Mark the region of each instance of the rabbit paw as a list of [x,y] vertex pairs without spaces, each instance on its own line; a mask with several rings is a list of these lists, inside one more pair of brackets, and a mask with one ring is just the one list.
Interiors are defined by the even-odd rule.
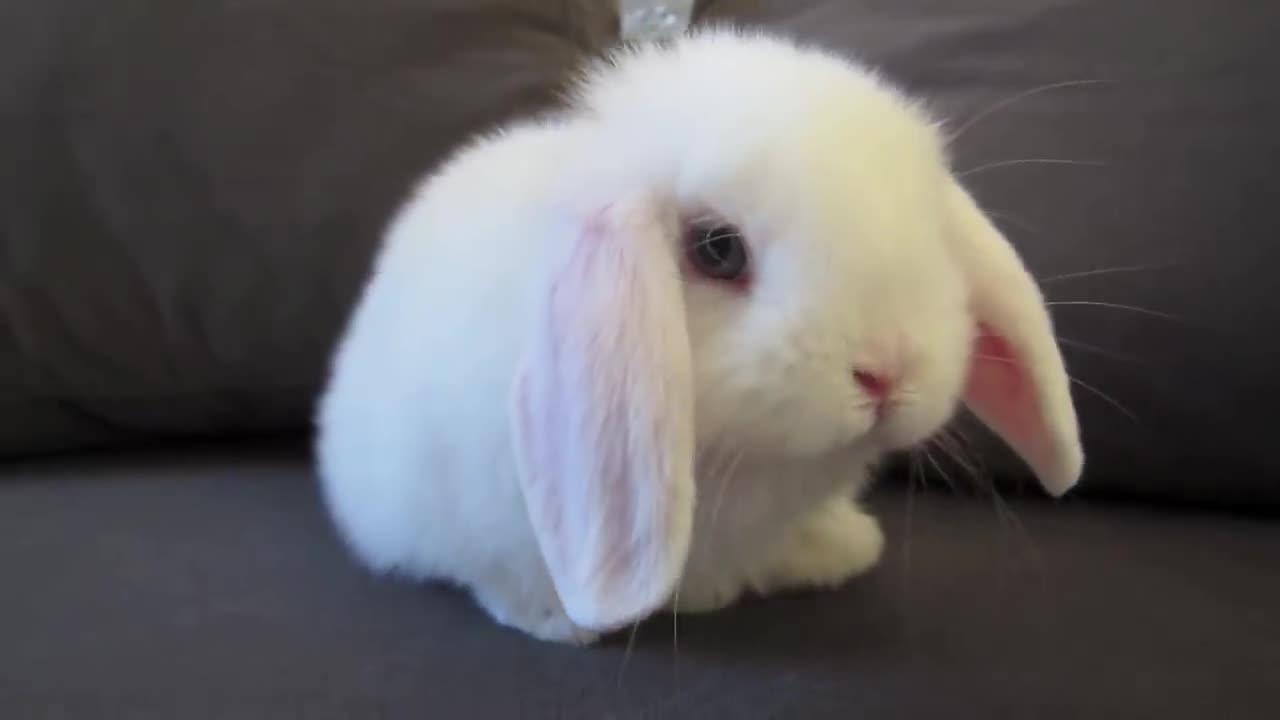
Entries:
[[553,597],[550,602],[536,602],[526,598],[512,598],[500,593],[486,592],[475,592],[477,603],[499,624],[519,631],[543,641],[582,646],[589,645],[599,639],[600,634],[580,627],[573,623]]
[[718,582],[689,583],[678,591],[664,609],[669,612],[697,614],[714,612],[732,604],[740,597],[745,589],[744,584],[737,578],[726,578]]
[[878,522],[874,517],[863,512],[848,498],[842,497],[829,501],[795,527],[783,540],[757,575],[750,580],[752,589],[762,594],[785,588],[829,588],[837,586],[869,570],[879,561],[884,545],[884,537]]

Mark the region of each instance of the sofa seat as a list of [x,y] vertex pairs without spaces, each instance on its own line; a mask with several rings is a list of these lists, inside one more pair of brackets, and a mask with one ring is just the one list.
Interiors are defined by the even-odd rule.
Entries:
[[891,540],[880,568],[836,592],[779,595],[708,616],[654,619],[637,630],[585,650],[544,644],[495,626],[456,591],[371,577],[351,560],[328,524],[305,453],[296,447],[230,446],[38,462],[8,468],[0,492],[0,564],[6,575],[0,606],[0,717],[256,718],[399,717],[436,718],[900,718],[1266,718],[1280,680],[1280,572],[1280,524],[1245,517],[1086,501],[1006,500],[1002,505],[983,495],[883,487],[871,497]]

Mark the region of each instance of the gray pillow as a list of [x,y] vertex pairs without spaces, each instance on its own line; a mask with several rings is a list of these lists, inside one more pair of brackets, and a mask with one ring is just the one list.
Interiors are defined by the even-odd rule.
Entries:
[[306,429],[312,399],[386,218],[413,181],[463,138],[502,120],[552,104],[566,71],[613,39],[617,18],[611,4],[581,0],[303,0],[263,3],[213,1],[136,3],[17,0],[0,5],[0,261],[0,456],[154,442],[162,438]]
[[[1072,374],[1088,458],[1083,491],[1255,508],[1280,508],[1280,461],[1271,449],[1280,407],[1280,296],[1274,279],[1280,264],[1280,89],[1280,4],[1233,0],[1210,4],[1196,0],[894,0],[712,0],[699,3],[699,18],[773,27],[842,52],[856,54],[931,101],[957,128],[978,117],[954,142],[957,168],[972,171],[965,178],[1044,282]],[[1026,478],[1025,471],[985,436],[975,435],[991,468],[1007,477]],[[1096,82],[1047,90],[1002,106],[1022,91],[1073,81]],[[1019,162],[1034,158],[1089,162],[1085,164]]]

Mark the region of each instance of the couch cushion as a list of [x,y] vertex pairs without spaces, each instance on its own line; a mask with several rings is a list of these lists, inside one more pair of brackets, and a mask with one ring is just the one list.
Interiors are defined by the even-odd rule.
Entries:
[[[941,0],[703,0],[699,18],[775,28],[841,52],[857,54],[924,97],[961,133],[954,144],[956,166],[1044,282],[1075,385],[1087,456],[1085,491],[1280,508],[1280,455],[1270,449],[1280,400],[1280,300],[1273,277],[1280,264],[1280,203],[1275,202],[1280,151],[1280,55],[1275,46],[1280,4],[1235,0],[1214,4],[1188,0],[969,0],[960,3]],[[993,448],[989,436],[980,444],[994,471],[1011,476],[1023,473],[1008,454]],[[1037,88],[1044,91],[1006,105],[1018,93]],[[1034,158],[1088,163],[1019,163]],[[1089,83],[1047,89],[1073,80]]]
[[[386,219],[409,184],[463,137],[495,122],[551,104],[567,70],[614,39],[614,4],[587,0],[275,0],[271,2],[96,3],[28,0],[0,6],[0,158],[0,246],[0,455],[153,441],[166,436],[305,429],[327,359]],[[1280,223],[1272,176],[1280,148],[1280,73],[1273,41],[1280,5],[1233,0],[1225,4],[1154,0],[1000,0],[942,1],[714,0],[700,3],[701,17],[767,25],[872,60],[960,124],[1026,89],[1072,80],[1103,81],[1043,92],[984,116],[956,141],[957,164],[976,171],[967,178],[1046,283],[1074,374],[1088,457],[1085,491],[1280,508],[1280,456],[1266,449],[1279,399],[1280,295],[1270,289]],[[999,475],[1025,482],[1027,474],[999,446],[980,434],[977,443]],[[1102,161],[1106,165],[998,164],[1027,158]]]
[[75,0],[21,0],[0,7],[0,207],[0,456],[154,440],[163,436],[304,428],[333,343],[389,213],[419,176],[465,136],[553,102],[566,72],[613,37],[617,16],[610,5],[589,0],[323,0],[255,2],[79,2]]
[[6,583],[0,597],[0,717],[263,718],[272,717],[613,718],[1080,718],[1274,718],[1275,680],[1280,671],[1279,525],[1226,516],[1165,512],[1085,501],[1016,503],[999,511],[989,500],[887,491],[875,499],[890,539],[880,568],[837,592],[780,596],[701,618],[657,619],[639,629],[630,652],[625,632],[598,648],[574,649],[540,643],[494,625],[457,592],[370,578],[337,543],[302,457],[259,451],[90,460],[5,468],[0,490],[0,568]]

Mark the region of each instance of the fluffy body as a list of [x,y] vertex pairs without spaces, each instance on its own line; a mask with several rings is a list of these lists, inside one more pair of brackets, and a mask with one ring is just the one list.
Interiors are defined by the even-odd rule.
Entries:
[[[855,506],[872,467],[885,453],[919,444],[947,422],[964,394],[975,330],[971,282],[949,237],[948,166],[940,131],[919,106],[850,60],[774,38],[720,30],[698,33],[671,46],[630,49],[587,72],[568,110],[477,138],[424,180],[391,224],[373,273],[334,358],[332,377],[319,409],[317,455],[325,500],[342,535],[362,562],[378,571],[460,583],[499,622],[554,642],[589,642],[611,626],[585,627],[567,614],[528,508],[511,409],[512,384],[533,337],[544,284],[538,271],[568,236],[580,235],[599,213],[627,198],[649,197],[670,252],[678,257],[682,222],[708,215],[732,221],[750,244],[752,277],[746,289],[712,282],[685,271],[678,284],[687,331],[694,447],[692,525],[675,586],[661,604],[684,611],[714,610],[747,592],[837,585],[875,565],[884,542],[877,524]],[[883,416],[849,373],[852,366],[894,374],[896,393]]]

